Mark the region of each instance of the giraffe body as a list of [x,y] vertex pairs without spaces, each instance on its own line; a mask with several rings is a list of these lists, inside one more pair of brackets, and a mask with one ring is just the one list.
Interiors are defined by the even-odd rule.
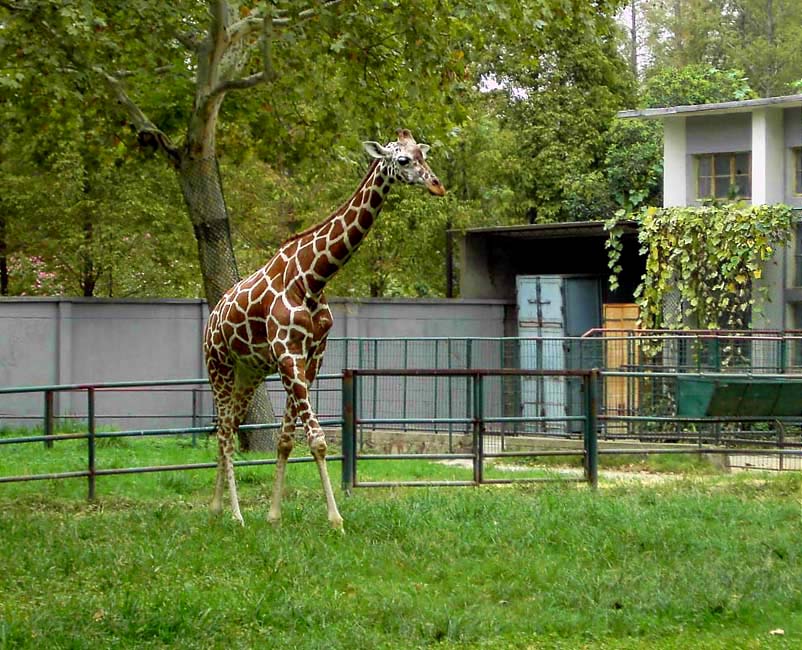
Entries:
[[243,522],[239,507],[233,465],[234,441],[238,426],[243,422],[256,388],[266,376],[277,372],[288,395],[277,447],[277,466],[269,519],[278,522],[288,456],[293,448],[293,434],[297,420],[301,421],[321,478],[331,526],[342,529],[342,519],[337,508],[325,462],[326,448],[325,436],[309,401],[309,389],[319,370],[333,319],[323,292],[326,283],[347,262],[371,227],[394,181],[425,185],[431,193],[441,196],[446,192],[425,161],[428,146],[416,143],[408,130],[400,129],[397,141],[384,146],[374,142],[365,143],[365,148],[374,160],[358,189],[341,207],[319,224],[288,239],[266,265],[230,288],[211,312],[204,337],[204,355],[217,412],[218,466],[214,497],[211,506],[213,512],[221,512],[223,487],[227,483],[234,519]]

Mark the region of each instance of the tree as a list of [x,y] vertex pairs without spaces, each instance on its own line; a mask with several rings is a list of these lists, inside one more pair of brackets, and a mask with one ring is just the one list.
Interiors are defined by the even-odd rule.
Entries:
[[728,17],[724,9],[725,0],[650,0],[645,3],[644,12],[645,18],[646,44],[652,59],[650,68],[661,68],[665,67],[680,68],[694,64],[704,64],[715,67],[727,67],[727,47],[729,30]]
[[[592,209],[604,190],[599,171],[604,158],[604,138],[615,112],[633,103],[634,79],[617,47],[618,28],[614,17],[623,2],[571,3],[568,11],[564,10],[565,3],[553,1],[540,15],[532,15],[519,40],[499,45],[495,60],[490,69],[502,83],[508,100],[503,116],[506,126],[517,134],[520,177],[529,222],[567,221],[602,217],[605,211]],[[550,19],[542,20],[547,11]]]
[[756,96],[743,72],[737,69],[721,70],[704,64],[693,64],[681,68],[665,67],[654,71],[647,75],[644,85],[642,105],[649,108],[710,103],[750,99]]
[[802,63],[798,54],[802,46],[802,4],[796,0],[731,0],[725,4],[731,16],[732,33],[728,47],[728,56],[732,67],[743,69],[760,96],[766,97],[799,91],[797,83],[802,79]]
[[[181,210],[181,198],[165,168],[128,146],[116,132],[120,120],[107,110],[102,87],[99,93],[79,75],[55,76],[39,66],[39,51],[29,39],[27,48],[12,50],[0,74],[0,117],[6,129],[0,144],[0,174],[4,190],[0,195],[0,212],[5,227],[2,240],[6,250],[3,292],[16,294],[139,295],[197,295],[197,266],[187,253],[186,238],[174,227],[172,214]],[[4,35],[13,43],[25,27],[16,22],[5,25]]]
[[667,1],[647,0],[644,4],[642,31],[647,33],[646,44],[651,56],[649,69],[656,72],[668,67],[678,69],[691,65],[707,66],[723,70],[742,70],[753,88],[763,97],[785,94],[795,90],[795,83],[802,78],[802,63],[797,54],[802,46],[802,4],[795,0],[673,0]]
[[[291,0],[277,6],[272,2],[228,2],[224,0],[162,4],[139,0],[123,5],[105,1],[14,0],[1,3],[7,14],[1,18],[14,38],[4,42],[6,52],[14,48],[22,67],[49,75],[74,78],[93,89],[100,78],[125,113],[140,146],[160,153],[176,173],[194,230],[206,298],[212,306],[238,278],[229,218],[224,199],[217,150],[218,120],[227,94],[269,84],[273,93],[285,91],[290,101],[273,108],[297,110],[292,81],[307,71],[310,56],[320,55],[324,66],[334,59],[347,64],[330,66],[334,77],[344,82],[336,101],[347,107],[354,107],[354,88],[368,109],[382,114],[383,120],[373,121],[373,130],[379,130],[379,123],[398,123],[403,115],[431,113],[431,104],[419,100],[437,93],[447,107],[458,107],[451,89],[461,84],[465,53],[453,47],[452,39],[464,37],[466,18],[477,14],[463,7],[461,19],[419,6],[411,12],[399,2],[368,6],[325,0],[310,6]],[[301,88],[313,94],[321,90],[308,83]],[[191,107],[181,103],[189,95]],[[296,44],[303,39],[304,51]]]

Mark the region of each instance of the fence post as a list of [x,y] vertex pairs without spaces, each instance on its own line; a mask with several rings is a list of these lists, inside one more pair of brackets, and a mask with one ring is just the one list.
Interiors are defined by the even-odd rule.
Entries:
[[[465,375],[466,401],[466,417],[470,418],[474,416],[473,395],[473,385],[471,382],[471,375]],[[466,369],[471,370],[473,367],[473,349],[472,345],[473,339],[467,338],[469,339],[465,339],[466,345]],[[475,382],[475,377],[473,381]]]
[[597,384],[599,376],[599,369],[593,369],[583,376],[585,388],[585,421],[584,440],[585,462],[585,477],[593,489],[598,488],[598,450],[597,411],[598,407],[597,398]]
[[350,494],[355,482],[356,461],[355,456],[356,450],[355,385],[355,379],[353,370],[345,369],[342,375],[342,417],[343,421],[341,435],[341,442],[343,458],[342,465],[342,488],[345,493]]
[[53,448],[53,441],[52,437],[54,433],[54,393],[51,389],[44,392],[44,412],[43,433],[47,438],[44,443],[45,448]]
[[197,433],[194,429],[198,428],[200,420],[199,411],[199,390],[197,387],[193,387],[191,392],[192,400],[192,416],[191,425],[193,429],[192,436],[192,446],[193,448],[197,446]]
[[91,387],[87,389],[87,411],[88,433],[87,444],[88,442],[88,501],[94,501],[96,492],[96,456],[95,423],[95,389]]
[[[447,381],[448,388],[447,407],[449,421],[454,417],[452,406],[453,395],[452,380],[452,376],[449,374]],[[447,340],[447,368],[452,369],[452,339],[450,336]],[[453,422],[448,422],[448,447],[449,453],[453,453]]]
[[477,372],[473,374],[473,447],[474,451],[473,468],[473,475],[474,483],[478,485],[483,482],[484,446],[483,393],[483,376]]

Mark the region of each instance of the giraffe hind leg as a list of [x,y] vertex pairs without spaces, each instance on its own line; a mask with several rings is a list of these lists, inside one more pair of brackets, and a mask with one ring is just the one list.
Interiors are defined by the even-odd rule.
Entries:
[[244,526],[244,521],[240,510],[233,462],[235,446],[235,439],[239,424],[245,419],[257,383],[248,379],[235,374],[233,389],[227,398],[218,400],[218,417],[219,421],[217,433],[218,443],[218,463],[214,497],[211,504],[212,513],[218,513],[222,511],[222,496],[223,486],[227,484],[233,518]]
[[[220,440],[222,459],[223,457],[223,467],[228,488],[232,513],[234,519],[244,526],[244,521],[240,511],[233,463],[234,449],[234,431],[237,430],[235,425],[228,433],[224,440]],[[220,476],[217,481],[220,482]]]
[[210,507],[210,511],[215,515],[220,515],[222,512],[222,498],[225,476],[225,470],[222,453],[218,450],[218,457],[216,474],[214,495]]
[[278,441],[276,470],[270,509],[268,515],[268,521],[274,524],[279,523],[281,516],[281,505],[288,458],[294,446],[293,433],[295,428],[296,412],[294,400],[288,395],[283,419],[282,430]]
[[222,500],[224,485],[228,486],[230,500],[233,518],[244,526],[244,521],[239,507],[233,463],[234,447],[234,433],[237,427],[231,427],[228,422],[228,418],[221,418],[217,433],[218,449],[218,459],[214,495],[210,507],[211,514],[218,515],[222,513]]

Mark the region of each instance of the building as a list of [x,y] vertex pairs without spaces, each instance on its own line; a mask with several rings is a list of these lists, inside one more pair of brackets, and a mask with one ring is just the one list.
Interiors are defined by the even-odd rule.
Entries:
[[[756,204],[784,203],[802,209],[802,94],[731,102],[624,111],[618,114],[619,118],[661,120],[664,130],[664,206],[693,206],[708,198],[737,198]],[[779,250],[758,283],[768,289],[769,301],[754,317],[752,329],[785,329],[802,328],[802,270],[799,225],[788,248]]]

